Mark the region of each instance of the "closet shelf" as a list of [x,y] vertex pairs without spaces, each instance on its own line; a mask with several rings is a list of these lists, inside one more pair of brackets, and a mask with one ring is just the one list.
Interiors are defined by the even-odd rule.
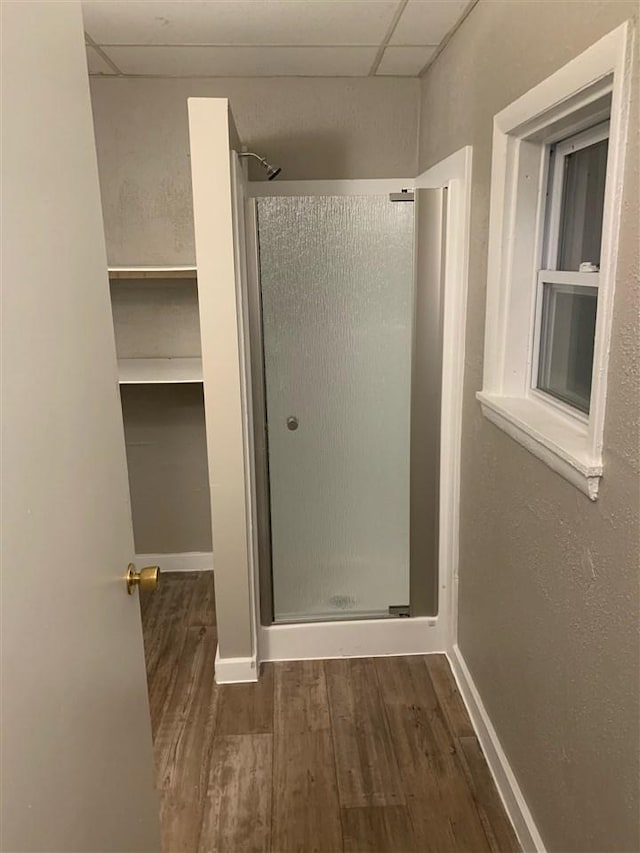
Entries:
[[197,268],[194,266],[132,266],[130,267],[109,267],[108,272],[110,280],[126,279],[124,280],[139,279],[195,279],[197,276]]
[[202,358],[135,358],[131,359],[119,359],[119,384],[157,384],[180,383],[198,383],[203,381]]

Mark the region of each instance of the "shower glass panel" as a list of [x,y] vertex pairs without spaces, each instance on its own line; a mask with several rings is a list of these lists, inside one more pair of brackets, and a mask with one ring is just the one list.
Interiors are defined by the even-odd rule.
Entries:
[[409,605],[409,465],[414,217],[412,202],[391,202],[388,196],[263,197],[257,202],[268,437],[274,618],[278,622],[389,616],[389,606]]

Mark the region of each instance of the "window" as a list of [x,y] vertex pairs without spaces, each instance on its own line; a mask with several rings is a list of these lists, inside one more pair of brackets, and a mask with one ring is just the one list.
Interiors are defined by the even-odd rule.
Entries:
[[631,40],[629,23],[623,24],[494,117],[483,389],[477,394],[484,416],[595,501],[603,471],[602,457],[608,361],[629,108]]
[[539,355],[536,361],[538,370],[535,387],[583,413],[589,414],[597,302],[597,287],[589,286],[582,287],[571,284],[552,283],[542,280],[539,314]]
[[548,147],[548,165],[549,177],[545,216],[544,268],[538,271],[534,338],[535,354],[533,361],[532,388],[552,397],[579,415],[588,415],[590,407],[603,220],[609,128],[608,121]]

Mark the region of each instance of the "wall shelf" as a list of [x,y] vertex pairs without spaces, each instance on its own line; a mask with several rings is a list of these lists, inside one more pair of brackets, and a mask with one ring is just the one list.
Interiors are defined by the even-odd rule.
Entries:
[[119,384],[159,384],[182,383],[198,383],[203,381],[202,358],[132,358],[128,359],[119,359]]
[[108,272],[110,280],[153,279],[195,279],[197,276],[197,268],[194,266],[141,266],[119,267],[109,267]]

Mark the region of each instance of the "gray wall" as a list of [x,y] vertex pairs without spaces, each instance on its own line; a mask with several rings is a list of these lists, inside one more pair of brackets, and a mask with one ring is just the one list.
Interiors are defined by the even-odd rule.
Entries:
[[159,385],[145,386],[122,386],[121,391],[136,553],[180,553],[192,551],[211,552],[211,522],[203,394],[201,384]]
[[411,177],[416,173],[419,81],[406,79],[300,78],[257,78],[190,80],[92,78],[91,86],[108,254],[111,265],[194,263],[193,227],[186,99],[191,96],[229,97],[241,141],[281,166],[283,180],[396,177]]
[[[189,96],[229,97],[241,141],[283,167],[282,179],[328,179],[414,176],[417,162],[419,80],[287,78],[182,80],[92,78],[91,89],[108,257],[111,265],[195,263],[187,109]],[[137,553],[211,550],[211,527],[206,472],[207,463],[202,404],[195,401],[193,389],[132,387],[122,391]],[[119,310],[117,343],[122,357],[132,356],[131,344],[147,347],[150,328],[135,330]],[[166,352],[144,352],[148,355],[188,354],[165,347],[166,322],[157,322],[156,341]],[[164,317],[174,324],[175,312]],[[122,282],[113,286],[123,292]]]
[[638,427],[640,370],[638,348],[638,89],[635,83],[619,262],[605,436],[605,472],[598,500],[595,504],[481,416],[474,394],[481,387],[482,375],[492,119],[494,114],[627,18],[637,15],[636,2],[493,2],[481,0],[422,81],[421,171],[464,145],[474,145],[471,244],[462,453],[459,644],[548,848],[557,851],[638,851],[640,844],[638,825],[638,512]]

